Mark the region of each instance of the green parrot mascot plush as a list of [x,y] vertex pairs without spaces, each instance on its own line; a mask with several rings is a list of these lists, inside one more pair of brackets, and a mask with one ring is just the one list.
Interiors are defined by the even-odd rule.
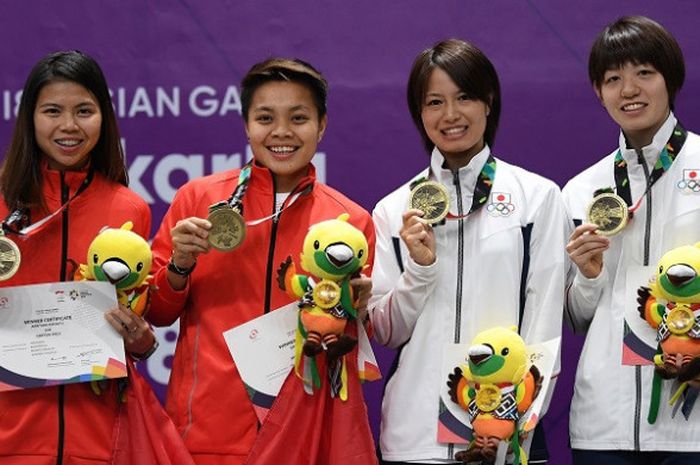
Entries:
[[476,462],[487,464],[495,461],[497,450],[501,441],[509,442],[515,456],[513,465],[527,465],[527,459],[520,442],[520,432],[518,424],[521,415],[525,413],[539,393],[542,380],[538,369],[533,365],[529,367],[525,344],[514,328],[494,327],[477,334],[469,346],[467,360],[469,364],[458,367],[449,375],[447,383],[451,400],[467,411],[473,430],[474,438],[466,450],[455,454],[455,459],[465,463]]
[[152,254],[148,242],[132,230],[134,224],[130,221],[125,223],[119,228],[105,228],[94,238],[88,249],[87,264],[81,264],[75,278],[85,280],[108,281],[115,285],[119,303],[124,305],[139,316],[143,316],[147,308]]
[[347,369],[344,355],[353,349],[357,341],[344,332],[348,320],[356,319],[357,312],[353,305],[353,292],[349,282],[352,277],[359,275],[367,261],[368,253],[368,242],[363,233],[348,222],[349,214],[342,214],[336,219],[326,220],[311,226],[305,237],[300,257],[302,269],[311,275],[298,274],[291,257],[282,263],[278,271],[278,284],[289,296],[300,300],[295,350],[295,373],[305,382],[305,391],[313,393],[313,386],[320,388],[320,379],[315,358],[325,350],[328,363],[329,379],[341,381],[331,388],[331,394],[345,400],[347,396],[346,382],[347,378]]
[[[655,276],[651,279],[648,287],[642,286],[638,290],[639,315],[656,331],[657,353],[654,358],[655,372],[652,389],[652,398],[648,421],[654,424],[658,411],[662,379],[676,379],[681,383],[679,388],[671,400],[673,404],[687,388],[687,382],[699,378],[700,369],[700,242],[693,245],[688,245],[675,248],[663,255],[658,263]],[[689,405],[687,409],[688,414],[693,405]]]

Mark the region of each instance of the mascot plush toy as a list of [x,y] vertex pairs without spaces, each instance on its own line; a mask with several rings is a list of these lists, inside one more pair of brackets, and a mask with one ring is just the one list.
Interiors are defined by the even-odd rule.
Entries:
[[[347,373],[344,355],[352,350],[357,341],[344,333],[347,321],[357,317],[357,312],[353,305],[353,292],[348,280],[360,273],[367,260],[368,252],[368,243],[363,233],[348,222],[349,215],[343,213],[338,218],[321,222],[310,227],[303,243],[303,250],[300,256],[301,268],[312,276],[297,273],[292,258],[288,257],[278,270],[278,285],[293,298],[300,299],[295,354],[295,372],[304,381],[307,393],[313,392],[312,384],[319,389],[320,383],[315,357],[326,350],[330,379],[341,379],[341,385],[331,389],[332,396],[339,395],[344,401],[347,397],[346,383]],[[301,372],[302,353],[306,357],[303,376]]]
[[108,281],[115,285],[119,302],[141,317],[147,308],[152,253],[148,242],[139,235],[132,231],[133,222],[127,222],[118,229],[114,228],[105,228],[98,234],[89,246],[87,258],[87,264],[81,264],[75,279],[103,281]]
[[652,391],[652,400],[648,421],[654,424],[658,411],[661,383],[661,379],[677,379],[682,383],[672,401],[677,399],[687,387],[687,381],[697,378],[700,372],[700,242],[692,246],[682,246],[671,250],[661,257],[654,277],[650,282],[649,287],[641,287],[638,291],[639,314],[652,328],[656,329],[658,346],[654,362],[656,367]]
[[497,450],[501,441],[509,441],[515,456],[514,465],[527,464],[527,459],[520,443],[520,431],[518,425],[519,418],[530,406],[537,395],[541,385],[541,377],[535,365],[528,368],[528,363],[525,344],[514,328],[495,327],[476,334],[468,351],[468,364],[454,369],[447,383],[451,399],[468,412],[474,435],[474,439],[466,450],[456,454],[455,459],[468,463],[472,462],[491,463],[495,461]]

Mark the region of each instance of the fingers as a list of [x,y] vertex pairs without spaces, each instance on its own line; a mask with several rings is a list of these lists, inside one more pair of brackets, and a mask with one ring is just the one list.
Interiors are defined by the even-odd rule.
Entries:
[[433,228],[422,219],[423,213],[419,210],[415,209],[411,209],[402,214],[403,225],[399,233],[401,238],[408,249],[411,257],[416,263],[425,266],[432,264],[435,259],[435,244]]
[[610,242],[608,238],[595,233],[597,226],[592,224],[583,224],[576,228],[571,235],[568,243],[566,247],[566,250],[570,257],[580,256],[589,252],[595,249],[599,252],[606,250],[609,246]]
[[364,275],[358,277],[350,280],[350,284],[353,289],[354,301],[353,303],[356,309],[363,312],[363,318],[366,311],[372,288],[372,282],[370,278]]
[[124,340],[126,352],[136,354],[144,354],[152,347],[155,342],[155,337],[149,325],[141,317],[130,311],[126,306],[120,304],[117,308],[112,309],[105,313],[105,318],[114,329],[121,335]]
[[173,251],[173,259],[176,265],[181,268],[187,268],[191,267],[199,254],[208,252],[210,247],[208,240],[209,231],[212,226],[208,220],[196,217],[191,217],[178,221],[171,230],[171,234]]

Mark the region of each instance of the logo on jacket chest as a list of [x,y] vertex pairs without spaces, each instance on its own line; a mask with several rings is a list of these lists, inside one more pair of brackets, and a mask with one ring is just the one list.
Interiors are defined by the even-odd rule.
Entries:
[[492,192],[490,196],[490,203],[486,206],[488,214],[495,217],[505,217],[511,215],[515,210],[515,205],[511,201],[511,194],[503,192]]
[[695,194],[700,193],[700,169],[683,169],[683,179],[677,182],[676,186],[682,193],[687,194]]

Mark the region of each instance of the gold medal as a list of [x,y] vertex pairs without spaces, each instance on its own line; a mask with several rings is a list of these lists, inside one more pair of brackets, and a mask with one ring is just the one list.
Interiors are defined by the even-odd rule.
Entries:
[[496,409],[501,404],[501,392],[500,388],[492,384],[482,384],[477,392],[475,401],[478,408],[484,412],[490,412]]
[[16,273],[19,268],[21,260],[21,254],[19,249],[15,243],[0,232],[0,281],[8,280]]
[[672,309],[671,309],[666,318],[666,321],[669,331],[674,334],[686,334],[693,326],[695,322],[695,317],[693,311],[686,305],[679,305]]
[[245,240],[246,230],[245,221],[238,211],[235,210],[224,201],[210,206],[209,209],[208,221],[213,225],[209,232],[208,241],[211,246],[220,251],[225,252],[231,251],[238,247]]
[[602,235],[609,236],[616,234],[626,226],[629,215],[629,210],[624,200],[619,196],[612,193],[603,193],[594,197],[588,208],[587,215],[587,222],[597,225],[598,227],[596,232]]
[[339,286],[336,282],[327,279],[323,279],[315,285],[312,294],[314,302],[321,308],[328,309],[335,307],[340,302],[341,290]]
[[449,196],[446,188],[440,183],[433,181],[425,181],[420,183],[411,190],[409,201],[409,208],[421,210],[424,213],[423,220],[430,224],[438,223],[444,219],[448,213],[449,209]]

